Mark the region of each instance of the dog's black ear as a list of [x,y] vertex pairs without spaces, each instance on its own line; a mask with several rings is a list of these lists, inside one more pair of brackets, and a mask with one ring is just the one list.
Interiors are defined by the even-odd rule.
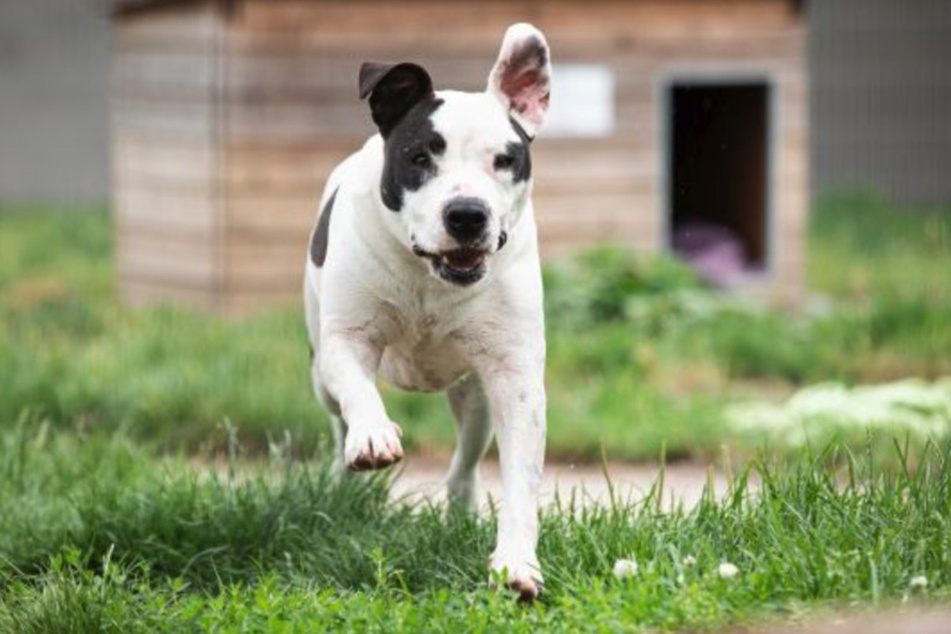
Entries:
[[411,63],[390,64],[370,62],[363,62],[359,75],[360,99],[369,97],[369,102],[372,118],[382,134],[385,139],[393,128],[411,108],[422,100],[433,95],[432,81],[427,71],[419,65]]

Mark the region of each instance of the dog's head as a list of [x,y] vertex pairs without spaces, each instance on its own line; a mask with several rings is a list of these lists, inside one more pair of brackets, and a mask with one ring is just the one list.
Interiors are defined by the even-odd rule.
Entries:
[[427,260],[434,276],[458,285],[470,285],[485,277],[493,254],[504,247],[525,206],[531,187],[530,145],[548,110],[550,87],[550,54],[544,35],[530,24],[517,24],[508,28],[484,93],[434,92],[430,76],[423,67],[410,63],[389,64],[365,63],[360,70],[360,97],[369,97],[370,110],[384,142],[384,160],[379,191],[388,227],[414,254]]

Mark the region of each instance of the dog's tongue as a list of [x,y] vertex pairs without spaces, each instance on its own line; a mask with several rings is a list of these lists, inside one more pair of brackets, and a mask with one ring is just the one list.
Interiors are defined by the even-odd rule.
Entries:
[[480,265],[483,257],[482,252],[474,249],[458,249],[447,253],[443,256],[446,262],[453,268],[459,270],[470,270],[475,268]]

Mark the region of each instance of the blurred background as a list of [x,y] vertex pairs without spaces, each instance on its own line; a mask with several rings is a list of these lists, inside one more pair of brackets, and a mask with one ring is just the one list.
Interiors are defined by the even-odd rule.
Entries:
[[[124,429],[163,446],[215,451],[233,425],[249,446],[262,448],[286,430],[302,454],[318,446],[326,433],[307,387],[307,355],[297,297],[303,257],[324,180],[331,167],[374,131],[356,92],[356,72],[364,59],[414,60],[427,66],[439,86],[481,91],[507,24],[527,19],[545,30],[553,50],[555,80],[551,121],[535,145],[536,205],[545,264],[550,355],[551,445],[555,457],[641,459],[659,455],[708,459],[725,443],[741,448],[767,441],[791,448],[832,435],[862,439],[870,427],[897,430],[923,441],[951,430],[951,260],[951,5],[941,0],[695,0],[470,2],[282,0],[34,0],[0,5],[0,426],[29,415],[80,428]],[[444,454],[454,434],[442,401],[392,393],[388,402],[418,450]],[[879,402],[872,415],[856,406]]]
[[109,79],[112,49],[111,26],[104,3],[63,0],[43,0],[38,2],[4,2],[0,8],[0,76],[3,86],[0,96],[0,196],[5,200],[36,201],[74,204],[102,204],[109,198]]
[[[951,8],[940,0],[917,0],[907,3],[885,0],[820,1],[802,4],[805,10],[812,131],[810,161],[812,193],[853,186],[874,189],[901,202],[943,204],[949,200],[951,184],[943,175],[951,157],[947,103],[951,71],[946,63],[951,55]],[[3,145],[0,196],[7,200],[39,200],[74,203],[101,203],[109,197],[109,78],[113,55],[114,27],[110,14],[114,4],[104,0],[33,0],[29,2],[4,2],[0,8],[0,108]]]

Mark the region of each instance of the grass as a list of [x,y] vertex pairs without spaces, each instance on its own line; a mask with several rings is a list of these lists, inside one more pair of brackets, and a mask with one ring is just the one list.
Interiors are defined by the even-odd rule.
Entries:
[[948,209],[900,210],[874,194],[859,194],[829,196],[821,200],[810,221],[809,279],[811,288],[817,291],[860,302],[892,300],[948,302],[951,297],[951,213]]
[[[387,503],[383,480],[335,482],[320,471],[280,457],[258,472],[243,467],[240,475],[197,473],[177,461],[157,460],[121,436],[86,436],[56,430],[36,417],[24,417],[1,438],[0,463],[0,632],[46,632],[319,631],[342,628],[371,631],[457,631],[462,622],[468,631],[620,631],[712,628],[860,603],[885,604],[908,599],[927,602],[947,600],[951,572],[951,448],[930,444],[915,467],[880,473],[863,455],[843,455],[846,472],[827,471],[828,456],[806,457],[793,466],[760,461],[739,472],[724,499],[706,496],[692,509],[660,510],[661,483],[642,501],[617,500],[611,507],[581,509],[568,500],[543,514],[540,552],[547,578],[545,599],[533,606],[518,606],[508,594],[488,591],[484,560],[493,543],[494,521],[426,506],[414,508]],[[610,571],[620,558],[635,558],[639,565],[637,577],[616,580]],[[740,572],[730,580],[716,574],[721,562],[732,562]],[[924,574],[928,586],[912,588],[911,579]],[[760,482],[759,494],[750,494],[750,481]]]
[[[546,309],[548,321],[549,455],[566,459],[654,458],[664,449],[669,457],[714,457],[724,441],[723,408],[739,400],[781,397],[814,382],[872,383],[914,376],[929,379],[951,374],[951,226],[948,213],[909,213],[893,209],[872,198],[828,199],[813,217],[809,246],[810,285],[825,297],[824,308],[791,313],[765,311],[709,294],[681,265],[664,258],[641,262],[628,253],[603,249],[551,265],[546,271]],[[226,445],[225,423],[237,428],[243,446],[254,452],[265,452],[270,442],[289,433],[299,454],[311,457],[328,439],[327,426],[311,395],[307,377],[307,349],[300,312],[295,305],[240,320],[225,320],[167,307],[133,311],[115,302],[111,223],[107,213],[21,213],[0,207],[0,377],[0,421],[15,420],[24,409],[44,416],[55,425],[79,425],[86,430],[125,430],[134,437],[173,450],[217,452]],[[443,398],[386,391],[391,416],[403,425],[410,449],[447,453],[455,435]]]
[[[705,630],[860,605],[947,601],[951,596],[951,445],[945,433],[915,435],[881,422],[891,433],[869,433],[860,426],[818,451],[796,444],[791,455],[776,447],[738,468],[725,498],[704,497],[695,508],[661,509],[662,482],[643,500],[617,500],[609,507],[580,508],[570,499],[543,513],[539,554],[546,571],[544,600],[526,607],[487,587],[485,560],[493,545],[495,520],[436,508],[388,503],[385,479],[334,481],[321,468],[327,431],[307,385],[307,351],[300,312],[294,305],[240,320],[224,320],[169,307],[132,310],[116,303],[108,212],[24,214],[0,207],[0,632],[459,631],[566,631]],[[813,217],[809,246],[810,287],[822,297],[795,314],[764,310],[710,294],[682,266],[665,258],[643,261],[619,251],[600,250],[554,264],[545,271],[549,351],[549,455],[556,458],[718,457],[724,443],[742,446],[741,460],[767,437],[730,432],[723,414],[746,401],[777,400],[819,381],[849,385],[951,373],[951,217],[942,213],[907,214],[869,198],[827,199]],[[444,400],[386,391],[388,406],[413,448],[446,453],[454,434]],[[221,472],[194,469],[194,454],[229,456]],[[616,560],[632,558],[639,564],[637,577],[617,580],[611,572]],[[722,561],[738,567],[733,579],[716,574]],[[246,454],[269,455],[269,463],[241,461]]]

